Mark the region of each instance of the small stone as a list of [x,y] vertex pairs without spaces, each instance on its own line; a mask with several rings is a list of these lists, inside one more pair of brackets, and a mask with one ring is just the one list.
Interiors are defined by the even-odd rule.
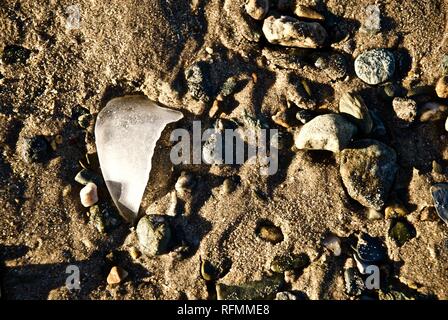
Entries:
[[259,226],[258,227],[256,231],[257,236],[261,238],[263,240],[272,243],[272,244],[276,244],[282,241],[283,241],[284,237],[282,232],[280,228],[274,225],[266,223]]
[[415,230],[413,226],[408,222],[403,220],[404,221],[398,221],[393,225],[389,231],[389,235],[396,243],[399,247],[403,246],[406,242],[414,237],[415,237]]
[[270,299],[274,298],[276,294],[282,286],[284,282],[282,275],[277,274],[271,277],[266,277],[260,280],[247,283],[238,286],[234,285],[227,285],[220,283],[216,285],[217,299],[220,300],[263,300]]
[[137,226],[136,231],[139,242],[140,248],[143,253],[149,256],[153,256],[162,254],[167,252],[171,241],[171,229],[166,220],[165,217],[158,215],[147,215],[140,219]]
[[93,123],[93,116],[90,114],[84,114],[78,117],[78,124],[81,128],[86,129],[90,127]]
[[318,22],[303,22],[291,17],[283,16],[278,18],[271,16],[264,20],[263,27],[263,32],[266,38],[270,43],[285,46],[308,48],[319,48],[323,46],[327,37],[327,32]]
[[209,64],[205,61],[199,61],[189,66],[185,71],[185,77],[187,82],[188,90],[191,96],[197,100],[200,100],[204,102],[209,102],[216,92],[215,84],[210,81],[211,75],[211,68]]
[[98,202],[98,200],[97,187],[95,183],[89,182],[87,185],[82,188],[80,192],[80,196],[81,202],[84,207],[89,207],[93,205]]
[[394,204],[387,206],[385,209],[385,218],[388,219],[402,218],[406,216],[408,213],[408,212],[405,207],[399,204]]
[[426,102],[421,108],[419,112],[420,114],[419,118],[420,122],[437,121],[439,121],[445,118],[448,113],[448,106],[435,102]]
[[106,228],[104,220],[100,209],[98,205],[94,205],[90,207],[89,212],[89,219],[90,221],[100,233],[104,233],[106,232]]
[[373,123],[369,111],[364,101],[361,96],[350,92],[346,92],[341,98],[339,104],[339,111],[352,117],[352,118],[357,125],[364,134],[368,134],[372,131]]
[[275,300],[298,300],[298,296],[292,293],[287,291],[282,291],[284,292],[278,292],[276,295]]
[[267,0],[246,0],[245,7],[245,9],[249,16],[256,20],[261,20],[265,17],[269,10],[269,1]]
[[398,166],[396,162],[397,157],[395,151],[386,145],[375,140],[367,139],[358,141],[354,144],[353,148],[342,150],[340,154],[340,171],[343,182],[349,195],[354,199],[366,207],[381,210],[384,205],[394,181]]
[[315,10],[307,6],[303,5],[302,5],[300,0],[278,0],[277,3],[277,8],[282,11],[287,12],[294,12],[295,15],[300,18],[304,18],[314,20],[324,20],[324,16]]
[[431,206],[426,206],[420,210],[420,220],[423,221],[437,221],[439,218],[437,213],[435,207]]
[[448,131],[448,116],[445,122],[445,130]]
[[361,54],[356,58],[355,63],[355,71],[357,76],[362,80],[367,83],[371,85],[376,85],[386,81],[390,79],[393,75],[395,71],[395,59],[392,53],[384,49],[375,49],[366,51]]
[[192,189],[195,185],[195,182],[192,175],[185,172],[182,172],[175,185],[175,190],[181,195],[187,194],[191,193]]
[[445,54],[442,58],[440,66],[441,67],[441,71],[442,71],[444,75],[448,75],[448,55]]
[[63,197],[67,197],[71,192],[72,189],[71,185],[66,185],[68,186],[65,186],[62,192]]
[[127,271],[119,267],[115,266],[113,267],[112,267],[107,278],[107,282],[109,285],[113,285],[121,283],[128,275]]
[[380,10],[379,5],[375,4],[376,5],[368,5],[365,10],[366,16],[366,17],[363,23],[361,30],[369,34],[376,34],[380,32],[381,30],[381,14]]
[[129,249],[129,253],[132,258],[132,259],[136,260],[141,256],[141,252],[135,247],[133,246]]
[[315,10],[309,7],[302,5],[301,5],[296,2],[296,4],[294,10],[294,14],[298,17],[300,18],[304,18],[314,20],[324,20],[324,16]]
[[41,135],[38,135],[33,137],[24,139],[23,148],[23,152],[22,152],[24,159],[28,162],[42,163],[49,160],[51,156],[51,151],[52,153],[51,147],[49,143],[45,137]]
[[2,59],[5,64],[10,65],[19,63],[23,64],[24,63],[29,59],[31,52],[32,51],[24,47],[16,45],[7,45],[4,49],[2,57]]
[[332,80],[335,81],[346,77],[348,73],[347,68],[347,63],[343,55],[339,54],[334,54],[328,57],[324,56],[320,57],[316,60],[314,65],[318,68],[324,71],[327,76]]
[[224,194],[228,194],[234,191],[235,189],[235,184],[231,178],[226,178],[223,183],[222,188],[222,193]]
[[307,254],[303,253],[298,255],[292,255],[288,254],[286,255],[279,255],[274,258],[271,263],[270,268],[273,272],[279,273],[283,273],[290,270],[301,270],[305,268],[310,264],[310,260]]
[[440,183],[432,186],[431,187],[430,192],[431,192],[435,208],[438,215],[447,225],[448,223],[448,183]]
[[285,111],[283,110],[281,110],[271,117],[273,121],[273,122],[282,127],[286,128],[290,128],[291,126],[291,125]]
[[367,218],[370,220],[379,220],[383,219],[383,216],[380,211],[370,208],[366,208],[367,212]]
[[355,249],[355,254],[359,260],[364,263],[371,264],[382,262],[387,256],[387,252],[384,246],[382,241],[378,238],[376,238],[362,232],[358,239],[357,245]]
[[83,170],[79,171],[75,177],[75,181],[83,185],[87,185],[89,183],[94,183],[97,185],[102,185],[104,184],[102,178],[98,175],[91,171],[87,169],[81,169]]
[[417,104],[414,100],[405,98],[395,97],[392,103],[394,112],[397,119],[397,125],[402,128],[408,126],[416,119],[417,115]]
[[324,247],[331,251],[335,256],[340,256],[341,252],[342,252],[341,245],[341,241],[339,237],[332,235],[328,236],[323,240],[323,243]]
[[357,128],[342,116],[335,114],[327,114],[325,115],[321,115],[316,117],[302,127],[299,133],[294,137],[295,145],[298,149],[317,150],[326,150],[334,152],[339,152],[347,146],[353,136],[356,132]]
[[438,97],[443,99],[447,99],[448,97],[448,76],[442,76],[438,81],[436,85],[436,92]]

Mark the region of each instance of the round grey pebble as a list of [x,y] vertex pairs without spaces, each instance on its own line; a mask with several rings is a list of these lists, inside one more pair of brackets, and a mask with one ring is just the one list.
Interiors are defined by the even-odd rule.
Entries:
[[375,49],[364,52],[357,57],[354,64],[356,75],[362,80],[367,83],[371,85],[376,85],[385,82],[391,78],[395,71],[395,59],[392,53],[384,49]]
[[166,220],[163,216],[157,215],[153,215],[149,216],[145,216],[141,218],[137,226],[136,231],[141,251],[145,254],[149,256],[153,256],[162,254],[167,252],[171,239],[171,230]]

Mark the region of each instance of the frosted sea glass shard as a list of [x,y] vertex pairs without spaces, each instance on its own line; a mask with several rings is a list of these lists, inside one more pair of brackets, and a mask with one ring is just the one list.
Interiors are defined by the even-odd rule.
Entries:
[[180,120],[184,115],[180,112],[161,107],[144,96],[126,96],[112,99],[98,115],[95,127],[95,132],[97,151],[103,176],[111,196],[121,215],[129,222],[135,222],[143,195],[148,181],[151,169],[151,162],[156,144],[163,130],[167,124]]

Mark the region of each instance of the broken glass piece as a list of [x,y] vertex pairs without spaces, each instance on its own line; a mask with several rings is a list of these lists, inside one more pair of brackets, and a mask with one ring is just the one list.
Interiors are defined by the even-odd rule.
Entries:
[[95,127],[96,145],[102,173],[108,189],[115,204],[124,218],[129,222],[135,222],[143,195],[148,181],[151,168],[151,161],[156,144],[163,130],[167,124],[180,120],[184,115],[180,112],[161,107],[144,96],[126,96],[110,100],[106,106],[98,115]]

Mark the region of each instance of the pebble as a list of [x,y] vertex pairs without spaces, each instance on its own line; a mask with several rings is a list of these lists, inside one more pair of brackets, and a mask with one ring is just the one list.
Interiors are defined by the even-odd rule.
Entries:
[[403,246],[406,242],[414,237],[415,237],[415,230],[413,226],[408,222],[404,220],[400,221],[398,221],[393,225],[389,231],[389,235],[396,243],[399,247]]
[[129,253],[132,258],[132,259],[136,260],[141,256],[141,252],[135,247],[133,246],[129,249]]
[[286,291],[281,291],[283,292],[278,292],[276,295],[275,300],[298,300],[298,296],[290,292]]
[[348,92],[343,94],[339,102],[339,111],[344,114],[351,116],[360,129],[364,134],[368,134],[372,131],[373,123],[369,111],[364,101],[360,95]]
[[45,136],[38,135],[36,136],[24,139],[22,155],[27,162],[32,163],[30,162],[41,163],[50,160],[52,150],[50,145]]
[[435,207],[431,206],[426,206],[420,210],[420,220],[423,221],[437,221],[439,218],[437,213]]
[[331,236],[327,236],[323,241],[323,244],[325,248],[326,248],[332,252],[334,256],[340,256],[342,251],[341,246],[341,242],[340,238],[334,235],[329,235]]
[[436,211],[439,217],[448,225],[448,183],[441,183],[431,186],[430,190],[433,200]]
[[445,130],[448,131],[448,116],[445,122]]
[[195,182],[192,175],[188,173],[184,172],[182,172],[175,185],[175,190],[181,195],[191,193],[192,190],[195,185]]
[[296,16],[300,18],[304,18],[314,20],[324,20],[324,16],[315,10],[307,6],[303,5],[302,5],[300,0],[279,0],[278,2],[277,0],[277,5],[278,9],[287,12],[293,11]]
[[327,114],[325,115],[321,115],[316,117],[302,127],[299,133],[295,135],[294,139],[295,141],[295,145],[298,149],[315,150],[327,150],[337,153],[346,147],[357,130],[356,127],[342,116],[337,114]]
[[221,283],[216,284],[217,300],[266,300],[273,299],[284,283],[283,275],[276,274],[271,277],[266,277],[260,280],[256,281],[249,282],[238,286],[236,285],[228,285]]
[[249,16],[256,20],[260,20],[264,19],[269,10],[270,5],[268,0],[247,0],[245,4],[245,9]]
[[98,175],[91,171],[87,169],[81,169],[83,170],[79,171],[75,177],[75,181],[81,184],[82,185],[86,185],[89,183],[94,183],[97,185],[103,185],[103,179]]
[[284,16],[277,18],[273,16],[270,16],[264,20],[262,31],[269,43],[285,46],[305,48],[319,48],[323,46],[327,37],[327,32],[318,22],[306,22],[300,21],[292,17]]
[[280,228],[274,225],[268,224],[263,224],[258,227],[256,231],[257,236],[261,238],[263,240],[269,242],[273,244],[276,244],[284,240],[284,237],[282,232]]
[[447,99],[448,97],[448,76],[442,76],[438,81],[436,85],[436,92],[438,97],[443,99]]
[[305,268],[310,264],[310,260],[307,254],[303,253],[302,254],[296,255],[286,254],[288,255],[281,255],[275,256],[271,263],[270,267],[271,271],[278,273],[283,273],[290,270],[301,270]]
[[78,124],[81,128],[86,129],[90,127],[93,123],[93,116],[90,114],[84,114],[80,116],[79,115],[78,120],[77,118]]
[[356,58],[354,66],[355,66],[355,72],[358,77],[365,82],[371,85],[376,85],[384,82],[390,79],[393,75],[395,71],[395,59],[392,53],[384,49],[371,49],[373,50],[366,51],[361,54]]
[[387,252],[382,242],[379,238],[376,238],[364,233],[362,233],[358,238],[357,245],[355,249],[355,254],[357,258],[364,263],[371,264],[382,262],[387,256]]
[[408,212],[405,207],[399,204],[394,204],[387,206],[385,209],[385,218],[388,219],[402,218],[406,216],[408,213]]
[[379,33],[381,30],[381,13],[379,5],[375,4],[373,5],[368,5],[365,10],[366,16],[361,29],[362,30],[367,33],[373,35]]
[[370,208],[366,208],[367,210],[367,218],[370,220],[379,220],[383,219],[383,216],[380,211]]
[[347,68],[348,68],[347,63],[343,55],[339,54],[334,54],[328,57],[324,56],[325,57],[320,57],[316,60],[315,65],[318,68],[324,71],[327,76],[332,80],[335,81],[346,77],[348,73]]
[[136,231],[141,251],[145,254],[149,256],[153,256],[162,254],[167,252],[171,241],[172,236],[171,229],[164,216],[156,215],[147,215],[140,219],[137,225]]
[[185,71],[185,77],[187,82],[188,90],[191,96],[197,100],[205,102],[209,102],[215,93],[216,89],[210,80],[211,76],[211,68],[209,64],[205,61],[199,61],[189,66]]
[[223,182],[222,189],[222,193],[224,194],[228,194],[234,191],[235,189],[235,185],[234,181],[230,178],[226,178]]
[[91,206],[89,210],[89,214],[90,222],[95,226],[97,230],[101,233],[107,232],[119,226],[121,222],[120,217],[116,209],[108,204],[103,204]]
[[395,151],[383,143],[370,139],[366,139],[357,141],[352,148],[342,150],[340,154],[340,172],[344,186],[345,186],[349,195],[354,199],[366,207],[381,210],[385,204],[394,181],[398,166],[396,162],[397,158]]
[[448,113],[448,106],[435,102],[426,102],[420,109],[420,114],[419,118],[420,122],[437,121],[444,119],[444,118]]
[[107,282],[109,285],[113,285],[121,283],[128,275],[127,271],[117,266],[113,266],[115,267],[112,267],[107,278]]
[[97,187],[95,183],[91,182],[90,182],[80,190],[80,198],[81,202],[84,207],[89,207],[93,205],[98,202],[98,198]]
[[417,104],[414,100],[406,98],[395,97],[392,103],[394,112],[397,120],[396,122],[397,126],[402,128],[407,127],[413,122],[414,122],[417,116]]

